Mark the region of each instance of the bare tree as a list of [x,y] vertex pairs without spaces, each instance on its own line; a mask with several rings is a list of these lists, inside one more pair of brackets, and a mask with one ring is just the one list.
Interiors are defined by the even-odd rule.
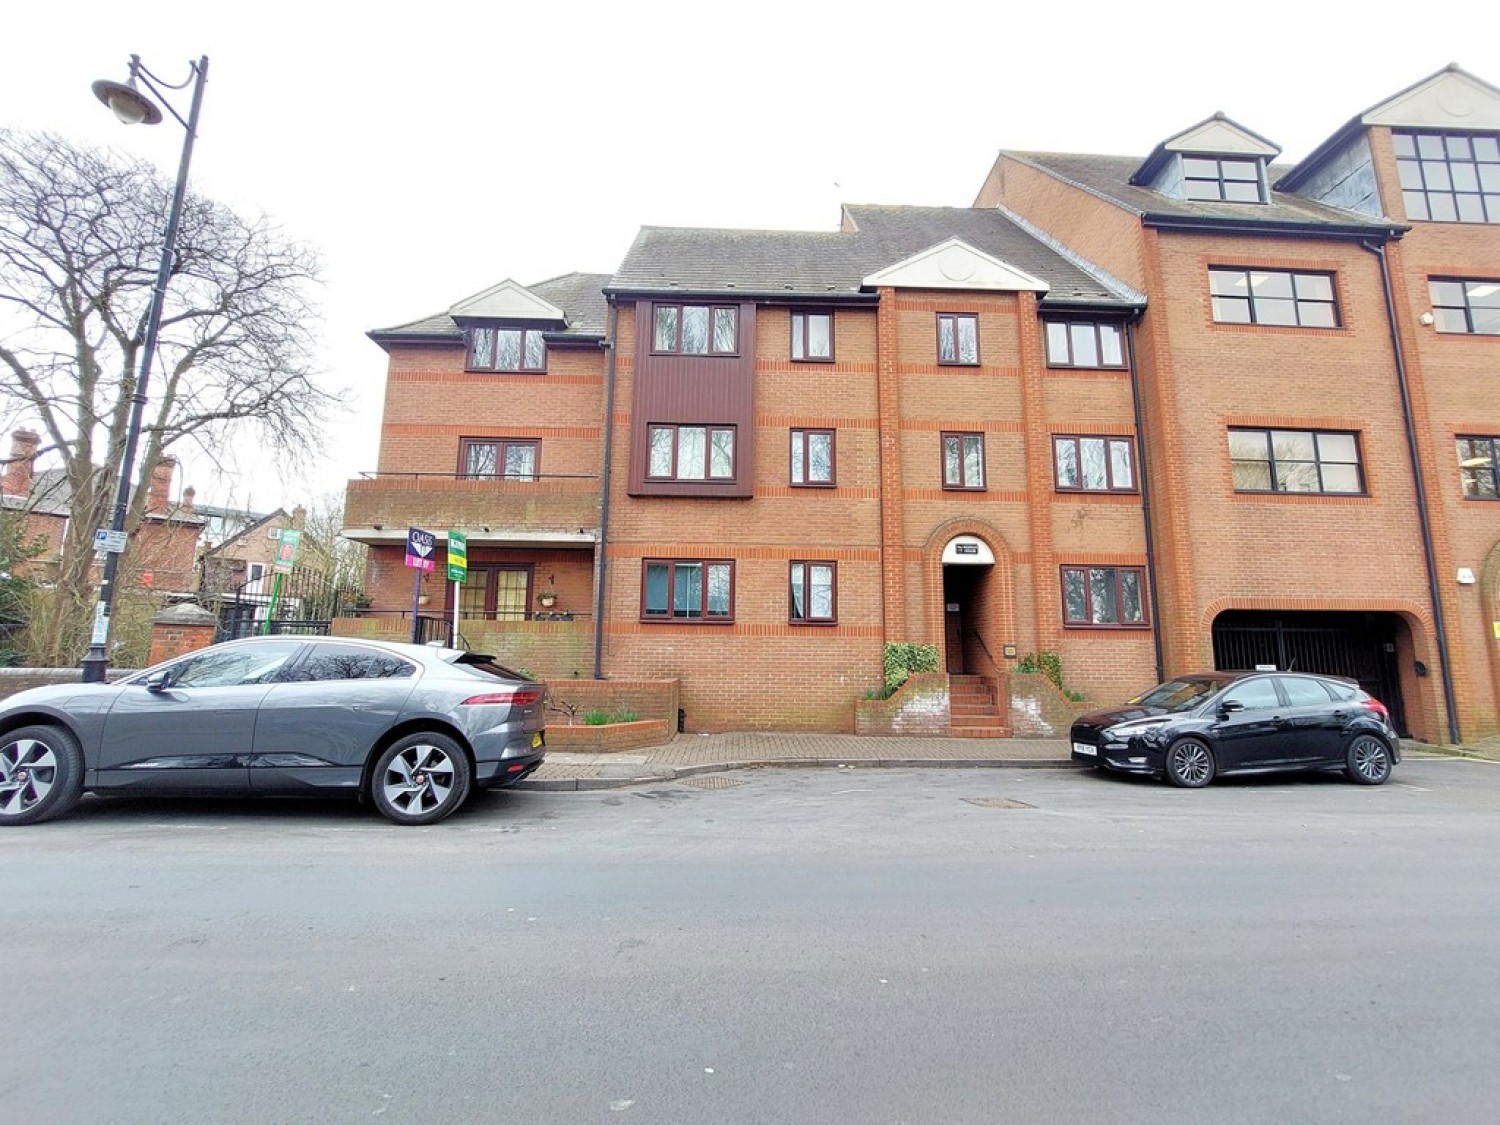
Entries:
[[[57,577],[59,621],[50,624],[59,663],[79,658],[95,594],[91,571],[93,530],[109,523],[172,185],[147,163],[73,145],[54,135],[0,130],[0,408],[37,421],[43,436],[42,451],[60,457],[69,484],[71,510]],[[142,517],[151,467],[176,446],[193,445],[218,464],[231,439],[252,439],[264,461],[275,457],[293,463],[317,447],[322,425],[336,397],[315,384],[311,376],[312,328],[317,313],[309,295],[319,279],[317,255],[262,219],[251,221],[208,199],[187,197],[163,314],[137,463],[141,468],[125,528],[133,534]]]

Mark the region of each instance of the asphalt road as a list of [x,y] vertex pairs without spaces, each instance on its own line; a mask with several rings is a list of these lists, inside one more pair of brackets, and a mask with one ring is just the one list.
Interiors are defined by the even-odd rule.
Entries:
[[443,826],[401,830],[344,804],[86,801],[71,819],[0,835],[0,1122],[559,1122],[563,1123],[1324,1122],[1495,1122],[1500,1107],[1500,765],[1460,760],[1409,761],[1379,790],[1325,778],[1227,781],[1199,793],[1069,771],[758,770],[613,792],[489,794]]

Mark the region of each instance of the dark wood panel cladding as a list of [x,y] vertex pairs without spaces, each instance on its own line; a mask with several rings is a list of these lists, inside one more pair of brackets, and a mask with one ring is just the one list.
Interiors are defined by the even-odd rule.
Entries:
[[[738,302],[737,354],[731,356],[652,354],[654,301],[643,297],[635,303],[635,349],[630,431],[629,494],[636,496],[674,496],[748,498],[752,496],[755,459],[753,413],[756,340],[756,306],[750,302]],[[649,427],[654,424],[735,426],[735,479],[728,481],[659,481],[646,479],[649,456]],[[735,302],[662,296],[661,303],[727,305]]]

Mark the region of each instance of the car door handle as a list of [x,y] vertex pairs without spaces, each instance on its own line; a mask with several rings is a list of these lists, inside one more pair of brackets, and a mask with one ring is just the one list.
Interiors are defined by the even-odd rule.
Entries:
[[1347,712],[1343,710],[1336,710],[1332,713],[1332,717],[1337,720],[1344,720],[1347,716]]

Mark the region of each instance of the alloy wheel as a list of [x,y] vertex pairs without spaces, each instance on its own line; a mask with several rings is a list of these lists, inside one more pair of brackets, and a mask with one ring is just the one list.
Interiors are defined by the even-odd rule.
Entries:
[[57,779],[57,756],[51,747],[36,739],[24,738],[13,740],[0,747],[0,817],[15,817],[27,812],[46,798]]
[[1214,765],[1210,748],[1197,740],[1189,739],[1174,745],[1170,750],[1169,773],[1175,783],[1184,787],[1201,787],[1207,785],[1214,773]]
[[427,743],[418,743],[404,749],[391,760],[382,780],[383,793],[388,803],[400,813],[414,816],[424,814],[441,807],[450,799],[455,783],[455,765],[444,749]]
[[1389,750],[1383,741],[1370,735],[1361,735],[1354,740],[1349,753],[1350,765],[1361,781],[1370,784],[1378,784],[1386,780],[1389,775],[1391,767]]

